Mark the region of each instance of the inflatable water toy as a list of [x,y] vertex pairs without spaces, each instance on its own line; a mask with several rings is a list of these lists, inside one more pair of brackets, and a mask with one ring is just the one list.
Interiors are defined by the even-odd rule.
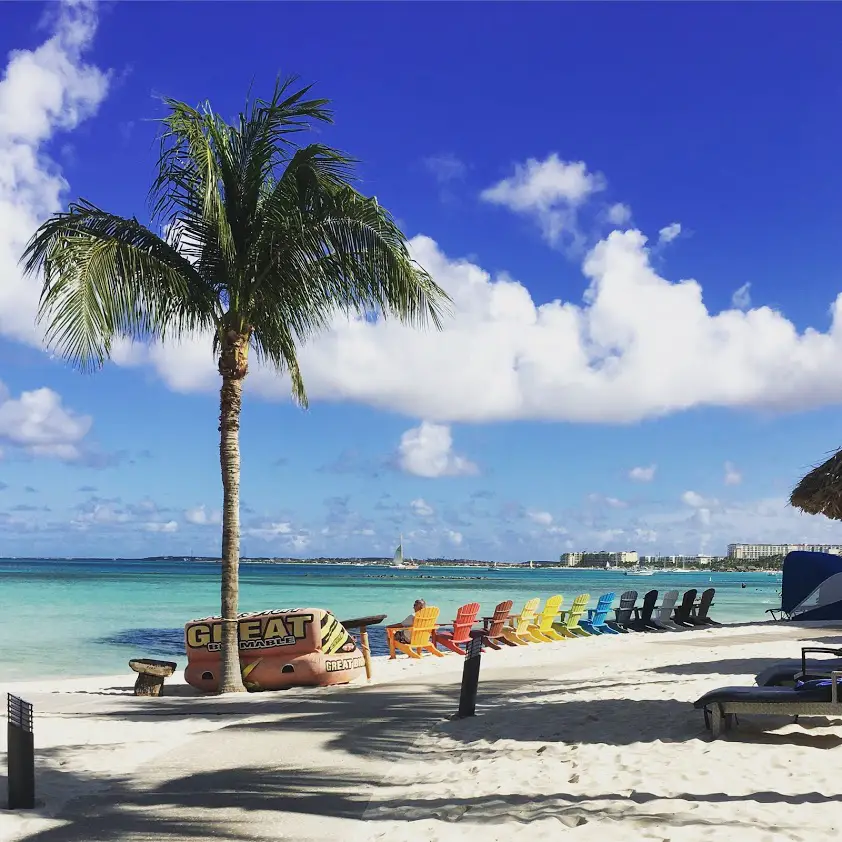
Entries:
[[[358,677],[364,666],[364,658],[350,634],[331,613],[322,609],[307,608],[303,609],[279,609],[238,615],[240,659],[244,683],[249,691],[276,690],[294,686],[322,686],[347,683]],[[189,621],[185,626],[185,640],[188,663],[185,672],[185,679],[192,687],[213,693],[218,689],[221,667],[222,622],[219,616]]]

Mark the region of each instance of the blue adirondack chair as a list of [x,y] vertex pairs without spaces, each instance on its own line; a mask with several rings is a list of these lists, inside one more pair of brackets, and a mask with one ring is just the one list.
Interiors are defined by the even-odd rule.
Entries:
[[580,620],[580,626],[588,632],[592,634],[619,634],[619,632],[607,625],[606,620],[615,597],[615,593],[610,593],[600,596],[596,609],[588,609],[588,618]]

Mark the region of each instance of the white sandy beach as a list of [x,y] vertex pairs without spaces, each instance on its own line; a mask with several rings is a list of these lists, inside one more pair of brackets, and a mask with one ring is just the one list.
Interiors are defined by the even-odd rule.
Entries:
[[778,660],[799,657],[802,641],[842,646],[842,629],[763,624],[662,635],[624,635],[490,652],[483,656],[478,716],[453,722],[462,665],[458,656],[420,662],[375,660],[375,681],[344,687],[204,699],[179,682],[167,682],[172,695],[157,700],[131,696],[133,675],[1,686],[35,703],[39,809],[30,813],[0,813],[0,840],[192,840],[208,838],[326,840],[508,840],[513,833],[562,834],[572,839],[650,840],[684,842],[715,838],[757,842],[830,838],[840,823],[837,768],[842,757],[842,720],[802,719],[801,723],[744,716],[732,737],[711,743],[692,701],[708,689],[729,684],[752,684],[754,673]]

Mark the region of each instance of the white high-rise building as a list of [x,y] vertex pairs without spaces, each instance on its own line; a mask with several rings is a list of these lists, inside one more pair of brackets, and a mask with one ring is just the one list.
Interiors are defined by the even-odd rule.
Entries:
[[842,555],[842,545],[796,544],[761,544],[733,543],[728,545],[728,557],[737,560],[756,560],[770,556],[783,555],[795,551],[802,551],[821,552]]
[[621,566],[638,564],[639,558],[637,551],[630,551],[608,552],[604,551],[598,552],[579,551],[577,552],[567,552],[561,555],[560,564],[572,567],[582,564],[597,566],[602,566],[606,564]]

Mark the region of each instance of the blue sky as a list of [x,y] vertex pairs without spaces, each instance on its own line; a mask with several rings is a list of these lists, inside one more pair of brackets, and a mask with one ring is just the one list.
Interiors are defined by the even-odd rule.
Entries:
[[195,103],[207,97],[226,116],[240,108],[248,91],[267,92],[278,74],[296,73],[334,103],[336,122],[320,138],[359,157],[361,183],[401,220],[415,255],[454,297],[455,313],[441,334],[419,334],[391,324],[338,324],[301,354],[313,405],[306,413],[288,403],[288,382],[255,367],[248,378],[243,423],[243,553],[247,555],[373,555],[390,553],[402,531],[408,555],[507,559],[550,558],[568,549],[636,549],[641,552],[724,553],[727,541],[842,541],[842,525],[798,514],[785,505],[792,483],[842,441],[842,314],[833,317],[840,290],[842,59],[836,44],[842,10],[837,4],[118,4],[67,7],[6,3],[0,40],[4,66],[0,98],[0,555],[137,555],[219,551],[216,376],[204,336],[170,348],[121,347],[115,362],[94,376],[79,375],[43,352],[33,318],[39,281],[21,278],[16,259],[38,222],[80,195],[117,212],[145,217],[161,94]]

